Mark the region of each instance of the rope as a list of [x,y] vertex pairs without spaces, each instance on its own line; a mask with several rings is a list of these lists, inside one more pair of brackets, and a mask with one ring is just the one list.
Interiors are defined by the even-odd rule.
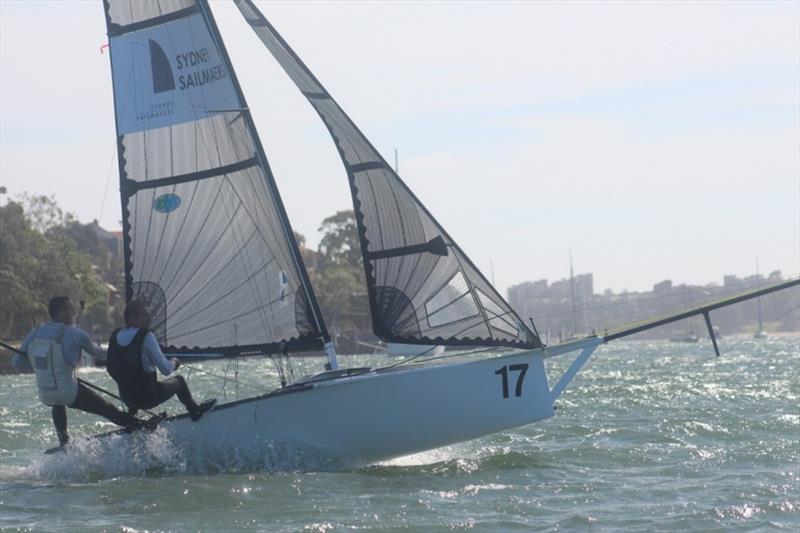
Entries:
[[[474,350],[470,352],[461,352],[450,354],[436,356],[420,360],[421,363],[442,359],[458,357],[497,350],[497,347],[490,347],[479,350]],[[394,364],[379,368],[378,370],[384,370],[393,368],[407,364],[425,355],[437,347],[438,346],[433,346],[424,352],[402,360]]]
[[[230,379],[225,375],[213,372],[192,364],[186,363],[181,363],[181,367],[186,367],[194,371],[206,374],[215,377],[222,379],[223,381],[227,381]],[[242,385],[249,387],[260,392],[264,390],[263,384],[250,383],[246,381],[241,381],[238,377],[238,371],[236,380],[237,386],[240,381]]]

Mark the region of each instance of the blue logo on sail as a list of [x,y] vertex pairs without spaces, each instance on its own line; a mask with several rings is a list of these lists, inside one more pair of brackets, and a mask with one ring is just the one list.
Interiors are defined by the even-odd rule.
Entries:
[[153,92],[157,94],[162,92],[175,90],[175,82],[170,64],[164,51],[158,43],[151,39],[148,39],[152,74]]
[[175,194],[169,193],[160,196],[154,200],[153,205],[154,210],[161,213],[168,213],[177,209],[181,204],[181,198]]

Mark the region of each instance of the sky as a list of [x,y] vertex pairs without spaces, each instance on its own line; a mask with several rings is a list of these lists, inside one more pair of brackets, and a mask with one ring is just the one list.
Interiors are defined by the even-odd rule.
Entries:
[[[762,272],[800,273],[800,2],[260,2],[261,10],[389,162],[399,153],[399,174],[468,255],[502,291],[512,284],[545,278],[553,281],[568,277],[570,249],[576,272],[594,272],[595,290],[646,290],[665,278],[677,283],[721,282],[723,274],[753,275],[757,256]],[[0,0],[0,181],[12,199],[23,192],[54,195],[59,203],[85,223],[97,218],[108,230],[120,227],[112,93],[102,3],[97,1]],[[229,2],[211,1],[212,6],[293,225],[315,248],[321,219],[352,206],[345,173],[325,126]]]

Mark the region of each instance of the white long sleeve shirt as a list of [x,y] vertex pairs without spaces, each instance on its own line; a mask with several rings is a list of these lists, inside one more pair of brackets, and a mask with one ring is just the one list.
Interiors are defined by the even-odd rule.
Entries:
[[[149,373],[155,373],[157,368],[164,376],[168,376],[175,368],[173,362],[167,359],[161,350],[156,338],[152,332],[148,332],[143,341],[141,352],[141,359],[144,370]],[[139,329],[135,327],[128,327],[118,331],[116,339],[117,343],[123,347],[128,346],[133,340]]]

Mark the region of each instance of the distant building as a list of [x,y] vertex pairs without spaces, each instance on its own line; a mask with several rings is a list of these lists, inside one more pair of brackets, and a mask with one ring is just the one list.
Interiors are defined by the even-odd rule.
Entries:
[[737,276],[733,275],[725,275],[723,278],[723,286],[728,287],[738,285],[742,283],[742,282]]
[[666,294],[672,290],[672,280],[664,280],[664,281],[657,283],[653,286],[653,290],[655,294]]
[[[508,288],[508,301],[521,317],[533,317],[538,330],[550,341],[588,334],[592,331],[601,332],[642,320],[676,312],[749,289],[781,281],[782,277],[780,271],[770,272],[769,277],[751,275],[743,279],[733,275],[723,276],[723,287],[714,282],[703,285],[675,284],[669,279],[654,284],[651,292],[624,292],[619,295],[608,289],[601,294],[594,294],[593,274],[582,274],[548,284],[547,280],[521,283]],[[761,299],[763,314],[774,322],[770,328],[775,331],[797,331],[800,326],[800,311],[796,303],[800,298],[800,287],[770,295]],[[724,333],[752,333],[756,325],[757,302],[753,300],[728,308],[716,310],[712,314],[713,324]],[[638,335],[641,338],[671,338],[684,333],[689,329],[702,330],[702,320],[678,322]]]

